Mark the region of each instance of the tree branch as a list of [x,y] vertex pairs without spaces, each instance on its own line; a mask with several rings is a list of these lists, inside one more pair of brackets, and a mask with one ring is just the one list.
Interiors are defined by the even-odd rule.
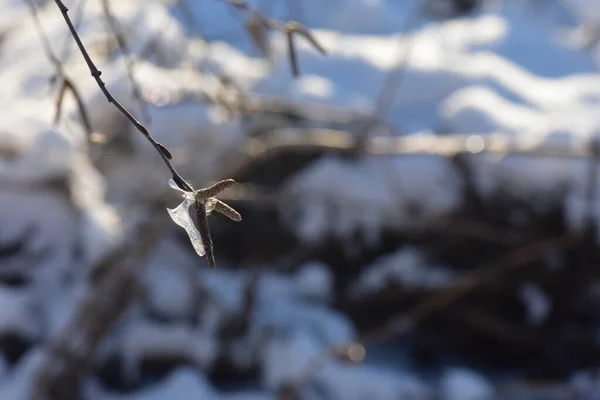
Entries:
[[139,132],[143,134],[146,138],[153,146],[159,154],[171,173],[173,179],[179,187],[186,191],[193,191],[192,187],[184,180],[176,170],[170,161],[172,159],[172,155],[165,146],[155,140],[151,135],[146,127],[141,123],[124,107],[113,97],[106,87],[105,83],[101,78],[102,73],[96,66],[90,57],[77,32],[68,14],[68,9],[61,0],[54,0],[57,6],[61,12],[66,23],[89,69],[92,76],[107,99],[111,103],[132,123]]

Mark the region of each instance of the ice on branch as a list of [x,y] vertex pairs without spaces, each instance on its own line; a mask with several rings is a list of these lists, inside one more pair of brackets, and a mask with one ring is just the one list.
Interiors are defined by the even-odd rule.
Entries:
[[[185,229],[196,252],[200,256],[206,255],[208,264],[213,268],[215,264],[212,241],[208,227],[207,217],[212,211],[216,211],[237,222],[241,221],[241,215],[231,207],[214,197],[214,196],[233,185],[235,181],[231,179],[222,180],[209,187],[191,191],[186,191],[179,187],[172,178],[169,182],[170,187],[183,193],[184,200],[179,206],[174,209],[166,208],[171,218],[176,224]],[[194,218],[190,212],[192,205],[194,208]]]
[[196,200],[193,192],[186,192],[179,188],[171,178],[169,181],[169,186],[174,189],[183,192],[183,201],[180,205],[173,209],[166,208],[172,220],[186,231],[195,250],[199,256],[204,256],[206,252],[202,240],[202,236],[194,223],[189,211],[190,207],[196,203]]

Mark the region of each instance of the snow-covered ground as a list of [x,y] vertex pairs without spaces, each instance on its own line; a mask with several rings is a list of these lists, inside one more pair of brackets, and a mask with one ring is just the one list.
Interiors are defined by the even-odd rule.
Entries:
[[[399,87],[381,118],[390,127],[414,138],[457,134],[470,135],[471,153],[479,153],[487,138],[499,134],[523,150],[544,146],[585,149],[600,133],[600,44],[591,37],[600,28],[600,2],[596,0],[486,0],[468,15],[450,15],[440,0],[300,0],[248,2],[274,19],[295,19],[306,25],[328,53],[324,57],[300,37],[296,42],[301,77],[292,77],[284,35],[273,31],[266,38],[271,54],[267,59],[253,44],[244,28],[248,15],[220,1],[110,1],[133,56],[135,77],[147,102],[150,132],[173,152],[175,166],[197,187],[218,179],[240,155],[248,137],[247,121],[222,105],[235,96],[222,82],[227,76],[251,99],[272,99],[302,108],[333,106],[361,116],[380,113],[378,98],[390,75],[401,68]],[[167,185],[168,172],[148,142],[108,103],[92,79],[54,1],[36,0],[42,26],[68,77],[75,82],[90,115],[92,127],[107,144],[88,142],[75,99],[66,95],[59,124],[53,123],[58,87],[48,79],[56,72],[46,55],[25,0],[1,0],[0,11],[0,339],[17,336],[27,343],[26,353],[12,361],[0,353],[0,400],[22,399],[31,387],[46,344],[62,329],[87,293],[90,269],[122,243],[141,206],[154,198],[167,198],[172,208],[177,202]],[[275,393],[326,348],[358,338],[351,320],[333,308],[334,278],[325,262],[309,261],[292,274],[278,271],[278,265],[260,265],[256,299],[245,334],[223,343],[218,329],[243,309],[246,286],[253,274],[248,265],[230,265],[219,259],[217,270],[208,269],[174,224],[154,251],[142,276],[143,294],[101,347],[98,364],[117,356],[122,379],[138,389],[124,395],[94,376],[85,379],[84,392],[89,400],[228,399],[244,400],[275,399]],[[464,184],[455,162],[442,156],[422,154],[401,157],[368,155],[352,161],[333,155],[320,158],[282,183],[278,213],[301,243],[309,247],[331,236],[341,239],[350,255],[377,243],[384,229],[413,230],[461,209]],[[370,357],[358,367],[330,360],[302,392],[305,399],[358,400],[419,399],[482,400],[496,397],[491,378],[460,365],[448,364],[434,377],[422,375],[403,359],[384,363]],[[582,230],[588,220],[600,222],[600,212],[588,212],[589,167],[584,157],[542,159],[533,155],[478,154],[468,158],[477,191],[486,199],[504,191],[530,202],[541,211],[563,201],[570,230]],[[99,1],[75,0],[64,3],[111,93],[140,119],[143,115],[127,75],[126,58],[119,52]],[[442,265],[432,264],[418,248],[404,247],[375,261],[347,290],[350,297],[375,291],[391,283],[430,288],[444,287],[460,277]],[[218,389],[207,374],[222,355],[238,366],[259,371],[249,389]],[[533,325],[544,319],[552,306],[534,283],[525,284],[521,293]],[[142,372],[142,362],[163,357],[182,361],[169,375],[151,381]],[[573,388],[590,397],[600,384],[589,376],[573,379]]]

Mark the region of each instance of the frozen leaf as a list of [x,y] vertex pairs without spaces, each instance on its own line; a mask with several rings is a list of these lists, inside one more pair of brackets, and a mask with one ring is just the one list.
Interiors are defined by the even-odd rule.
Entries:
[[[167,209],[174,222],[185,229],[198,255],[202,256],[206,255],[209,266],[214,267],[215,263],[212,241],[208,227],[207,216],[214,210],[222,214],[235,221],[241,221],[241,215],[235,210],[219,200],[213,197],[215,195],[231,186],[235,183],[233,179],[228,179],[220,181],[207,188],[185,191],[173,179],[169,179],[169,186],[173,189],[183,193],[184,200],[176,209]],[[190,207],[194,205],[193,216],[190,213]],[[191,185],[187,184],[191,189]]]
[[[185,229],[196,252],[200,256],[205,256],[205,250],[202,242],[202,238],[200,233],[196,227],[190,215],[189,208],[196,203],[193,193],[184,193],[184,201],[179,206],[174,209],[166,208],[171,218],[176,224]],[[171,187],[171,181],[169,183]],[[172,183],[176,186],[174,182]]]

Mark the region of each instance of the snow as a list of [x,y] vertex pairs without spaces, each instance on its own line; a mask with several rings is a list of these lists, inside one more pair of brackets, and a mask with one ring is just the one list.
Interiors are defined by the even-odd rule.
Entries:
[[410,158],[382,159],[369,158],[354,162],[331,157],[315,162],[292,178],[284,189],[286,198],[290,199],[281,210],[291,226],[301,239],[311,242],[316,242],[330,235],[348,239],[355,233],[360,233],[367,243],[376,243],[381,228],[392,227],[402,228],[415,223],[414,213],[410,206],[418,206],[419,223],[423,224],[458,208],[462,200],[462,183],[447,159],[415,156]]
[[334,398],[357,400],[366,398],[381,399],[422,399],[431,398],[432,393],[425,383],[417,377],[409,373],[399,373],[375,367],[365,366],[360,366],[356,367],[335,365],[325,369],[323,373],[323,382],[327,385],[333,399]]
[[316,304],[309,304],[296,301],[292,299],[279,298],[277,302],[272,301],[273,297],[268,297],[260,300],[254,313],[253,323],[259,326],[268,326],[274,329],[276,336],[286,336],[291,334],[295,331],[306,331],[325,346],[349,341],[355,338],[354,329],[346,317],[326,307]]
[[327,265],[321,262],[310,262],[301,266],[299,270],[295,274],[293,287],[296,287],[299,295],[306,298],[325,301],[332,297],[333,287],[333,277]]
[[442,398],[445,400],[481,400],[492,399],[495,395],[493,386],[482,375],[470,370],[462,368],[453,368],[446,370],[442,378],[441,385]]
[[12,334],[28,339],[35,339],[40,334],[41,328],[40,322],[36,315],[35,300],[31,292],[25,292],[11,288],[5,287],[0,287],[0,325],[0,334],[4,336]]
[[23,356],[19,362],[3,380],[0,386],[0,399],[21,399],[28,398],[28,395],[32,389],[32,383],[36,369],[44,361],[44,355],[41,349],[37,348],[34,348]]
[[[47,127],[49,118],[43,118],[32,111],[45,106],[39,102],[17,102],[11,107],[7,107],[5,112],[13,114],[13,118],[3,119],[0,123],[0,140],[11,147],[3,150],[14,154],[0,162],[0,178],[3,182],[10,183],[18,182],[37,183],[55,179],[66,174],[71,166],[74,152],[74,142],[66,133],[56,129]],[[23,109],[30,110],[23,113]]]
[[350,289],[350,296],[359,297],[375,293],[389,286],[397,285],[401,285],[408,288],[423,289],[431,290],[446,287],[456,280],[455,274],[449,269],[433,265],[428,265],[422,253],[415,248],[409,247],[400,250],[377,261],[366,269],[364,273],[360,275]]
[[262,382],[265,387],[273,390],[278,388],[298,375],[310,360],[320,354],[321,348],[315,338],[304,332],[294,332],[288,337],[283,338],[271,341],[266,347],[264,351],[264,355],[262,375]]
[[175,399],[187,400],[204,399],[210,400],[219,398],[217,394],[206,379],[190,368],[180,368],[172,373],[165,382],[155,385],[155,386],[132,395],[122,396],[106,396],[105,400],[118,400],[122,399],[141,400],[152,400]]
[[193,282],[189,281],[189,271],[193,271],[196,267],[190,258],[183,254],[181,246],[171,241],[162,241],[159,246],[157,251],[149,261],[147,268],[148,273],[144,275],[144,289],[149,308],[160,315],[178,318],[189,316],[193,309],[194,293]]
[[544,322],[547,318],[552,310],[552,302],[540,287],[536,283],[527,282],[522,285],[520,289],[520,296],[526,307],[528,322],[533,325],[538,325]]
[[[331,105],[361,116],[378,112],[378,96],[390,73],[400,68],[401,80],[397,93],[382,117],[397,133],[418,139],[455,134],[468,135],[466,165],[484,202],[502,193],[513,195],[541,213],[557,204],[564,205],[567,224],[574,233],[600,221],[600,209],[588,205],[589,165],[584,158],[542,158],[531,155],[493,155],[482,152],[488,138],[501,136],[520,148],[584,149],[600,132],[599,45],[582,46],[576,35],[591,32],[600,20],[599,0],[547,1],[542,6],[521,0],[486,1],[480,10],[454,18],[428,15],[415,0],[310,0],[279,2],[250,1],[253,6],[279,19],[294,18],[307,25],[329,55],[323,56],[302,39],[296,41],[301,77],[292,78],[284,34],[271,31],[266,37],[271,56],[263,58],[244,33],[247,15],[219,1],[186,2],[198,26],[190,26],[179,2],[156,0],[145,2],[111,1],[113,12],[134,55],[134,73],[149,112],[148,130],[172,151],[177,169],[199,188],[235,167],[250,132],[248,121],[226,107],[236,99],[236,90],[221,83],[228,78],[250,98],[322,110]],[[36,1],[43,28],[86,104],[94,131],[107,139],[104,148],[88,143],[73,96],[65,97],[61,122],[53,124],[57,87],[48,83],[55,71],[45,54],[23,1],[8,0],[0,4],[0,219],[0,245],[18,245],[19,250],[2,252],[1,270],[26,278],[21,288],[0,284],[0,332],[21,336],[35,344],[13,366],[0,354],[0,399],[23,398],[43,353],[37,345],[55,337],[89,290],[89,271],[127,237],[127,229],[151,201],[169,199],[164,208],[177,206],[166,185],[169,175],[147,140],[130,126],[97,88],[53,1]],[[299,263],[291,273],[274,265],[224,265],[215,270],[199,269],[192,247],[178,238],[183,232],[175,225],[150,257],[142,277],[143,295],[109,338],[100,357],[122,356],[126,378],[142,383],[141,361],[152,357],[185,359],[193,366],[176,369],[167,377],[126,395],[112,393],[92,377],[84,382],[91,399],[274,399],[273,391],[298,374],[310,359],[335,344],[356,339],[358,334],[348,317],[335,309],[337,282],[330,266],[319,260]],[[353,159],[327,153],[281,183],[278,215],[307,248],[333,238],[341,242],[350,256],[378,245],[385,230],[412,232],[432,225],[463,207],[464,178],[453,159],[429,154],[395,156],[366,155]],[[428,398],[484,400],[495,394],[487,377],[469,369],[445,367],[440,380],[426,382],[402,362],[387,370],[377,358],[367,365],[349,366],[330,360],[306,388],[306,395],[337,400]],[[357,298],[393,285],[436,290],[451,284],[459,276],[449,268],[429,260],[423,251],[406,244],[366,265],[346,294]],[[125,59],[111,39],[100,2],[66,1],[73,19],[86,3],[77,28],[111,93],[137,117],[142,116],[126,73]],[[257,366],[262,376],[251,390],[227,393],[214,388],[205,374],[224,353],[238,369]],[[223,345],[217,332],[244,308],[244,291],[256,268],[259,272],[257,294],[247,331]],[[519,293],[531,325],[544,324],[554,306],[536,282],[525,282]],[[572,380],[579,391],[592,393],[598,382],[587,376]],[[186,212],[179,208],[176,221],[198,238]],[[530,222],[517,213],[509,222],[521,229]],[[263,115],[265,127],[280,124]],[[349,123],[341,129],[358,130]]]
[[575,395],[579,396],[593,400],[597,399],[600,388],[600,382],[596,371],[585,370],[583,371],[579,371],[574,374],[573,375],[570,380],[570,387],[573,391]]
[[131,325],[124,333],[122,341],[125,373],[128,378],[134,380],[138,379],[138,369],[141,363],[145,358],[149,358],[165,356],[189,360],[193,364],[199,367],[205,367],[211,364],[216,354],[217,348],[217,342],[212,336],[195,330],[185,325],[173,325],[165,326],[160,324],[143,322]]

